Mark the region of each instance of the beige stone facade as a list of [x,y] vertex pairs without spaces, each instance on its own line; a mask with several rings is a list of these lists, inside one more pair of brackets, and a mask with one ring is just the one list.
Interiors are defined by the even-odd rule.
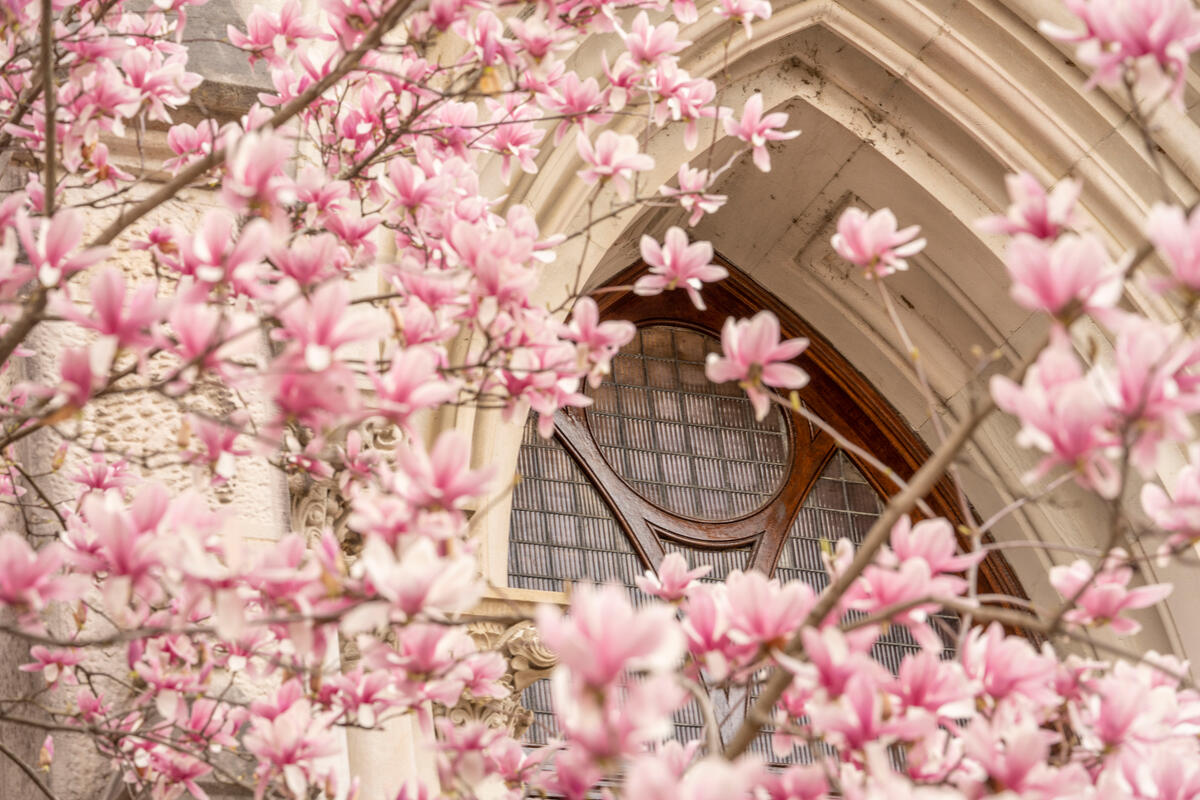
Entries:
[[[1061,15],[1056,3],[1033,0],[778,0],[770,18],[724,47],[730,24],[701,1],[699,21],[680,32],[695,44],[681,55],[681,68],[722,85],[721,103],[737,108],[752,92],[762,92],[767,110],[785,111],[802,136],[771,148],[772,172],[763,175],[743,160],[727,172],[721,189],[730,201],[718,214],[704,219],[695,234],[799,313],[879,389],[929,445],[937,442],[909,362],[867,282],[834,254],[828,242],[839,211],[849,205],[893,209],[904,224],[920,224],[931,244],[894,283],[903,316],[939,396],[959,410],[984,385],[978,373],[979,353],[996,352],[995,371],[1017,362],[1043,336],[1042,323],[1009,300],[999,240],[977,233],[973,221],[1006,205],[1003,176],[1022,167],[1048,183],[1068,175],[1084,179],[1082,210],[1115,254],[1138,243],[1143,215],[1160,192],[1123,98],[1084,87],[1087,75],[1073,63],[1070,49],[1046,40],[1035,27],[1040,17]],[[274,539],[289,530],[312,530],[342,519],[340,501],[329,485],[287,483],[266,465],[249,463],[216,502],[233,510],[247,539]],[[578,268],[593,287],[636,260],[638,238],[684,222],[678,209],[648,208],[617,215],[596,225],[586,254],[578,239],[565,246],[542,284],[540,299],[556,302]],[[509,186],[500,185],[498,163],[487,170],[495,194],[532,208],[544,233],[571,232],[587,224],[586,187],[576,180],[577,156],[573,146],[546,153],[536,175],[519,174]],[[1020,478],[1035,458],[1014,445],[1015,421],[995,417],[982,428],[960,473],[964,489],[985,518],[1022,492]],[[403,720],[380,731],[352,733],[344,771],[362,778],[364,800],[390,800],[404,776],[431,775],[429,755],[417,749],[411,725]],[[1200,74],[1189,74],[1188,115],[1164,107],[1154,120],[1170,194],[1184,204],[1195,199],[1200,181]],[[478,508],[472,521],[484,541],[481,569],[494,587],[483,617],[565,599],[561,594],[507,589],[508,494],[504,485]],[[1022,508],[996,531],[999,540],[1091,545],[1102,529],[1101,512],[1087,497],[1068,493],[1060,504]],[[702,126],[700,150],[688,154],[677,129],[646,129],[646,120],[624,115],[612,127],[646,138],[657,167],[641,183],[651,187],[670,182],[683,161],[720,166],[734,150],[722,132]],[[500,475],[514,475],[523,426],[490,413],[465,411],[427,421],[428,436],[450,426],[470,434],[475,463],[496,465]],[[97,410],[80,424],[138,454],[176,437],[177,411],[149,405]],[[1185,610],[1198,600],[1194,581],[1184,581],[1157,613],[1141,616],[1145,626],[1133,646],[1200,660],[1200,628]],[[509,679],[517,692],[554,664],[525,628],[480,622],[474,633],[514,659]],[[61,798],[104,798],[107,786],[82,749],[57,762],[52,781]],[[1056,599],[1045,577],[1052,560],[1042,548],[1011,550],[1008,558],[1033,601]],[[225,62],[212,65],[206,92],[235,109],[263,79]],[[520,728],[519,708],[481,704],[453,712]],[[45,357],[34,369],[50,370],[63,344],[47,326],[38,343]],[[602,40],[586,41],[572,57],[599,76]],[[1176,311],[1133,289],[1125,301],[1150,314],[1168,318]],[[165,219],[188,219],[206,200],[201,196],[163,208]],[[20,455],[33,464],[47,458],[34,437]],[[1086,332],[1080,351],[1107,346],[1100,331]],[[213,0],[204,13],[232,16],[234,4]],[[1147,581],[1177,578],[1147,562]],[[16,692],[10,658],[0,695]],[[0,763],[0,787],[17,784],[8,764]],[[182,470],[166,477],[178,488],[189,480]],[[130,253],[129,270],[145,269]]]

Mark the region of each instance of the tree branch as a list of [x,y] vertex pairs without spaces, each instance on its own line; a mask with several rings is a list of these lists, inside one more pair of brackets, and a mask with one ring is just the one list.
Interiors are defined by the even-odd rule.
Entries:
[[[379,45],[383,37],[397,24],[414,0],[398,0],[395,4],[382,15],[375,26],[352,51],[346,54],[328,74],[279,109],[262,127],[278,128],[306,109],[322,94],[353,70],[367,53]],[[93,248],[107,246],[132,224],[175,196],[209,171],[224,164],[229,155],[228,149],[220,148],[209,155],[189,165],[171,180],[144,199],[122,213],[87,246]],[[48,292],[40,286],[35,292],[24,312],[0,339],[0,363],[6,362],[16,348],[36,325],[46,306]],[[43,0],[44,5],[49,5],[51,0]]]
[[0,752],[4,755],[18,767],[42,793],[49,800],[60,800],[43,781],[36,771],[0,740]]
[[[997,407],[988,393],[982,404],[951,432],[930,458],[916,473],[905,488],[893,497],[868,532],[850,565],[821,594],[799,630],[821,623],[866,567],[872,563],[877,552],[886,541],[895,523],[935,487],[979,425]],[[782,670],[775,670],[746,719],[725,750],[725,758],[733,759],[745,752],[759,732],[762,719],[768,718],[775,704],[791,681],[791,675]],[[1019,382],[1043,348],[1037,347],[1013,372]],[[801,652],[803,645],[798,631],[784,651],[791,656]]]
[[44,90],[43,94],[45,155],[43,187],[44,191],[43,213],[47,217],[53,216],[56,185],[57,181],[56,174],[57,165],[56,156],[57,143],[56,136],[57,93],[54,81],[55,57],[55,50],[53,37],[54,19],[52,0],[42,0],[41,5],[40,35],[41,39],[41,79]]

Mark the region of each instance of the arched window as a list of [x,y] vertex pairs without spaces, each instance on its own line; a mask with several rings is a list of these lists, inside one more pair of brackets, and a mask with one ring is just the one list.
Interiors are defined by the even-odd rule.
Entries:
[[[812,378],[798,398],[851,442],[908,479],[929,453],[886,400],[822,338],[789,309],[729,264],[730,278],[705,288],[706,310],[696,310],[682,291],[647,298],[627,293],[600,294],[602,316],[634,321],[639,332],[614,360],[612,374],[590,394],[593,405],[558,415],[555,438],[542,440],[529,422],[517,465],[522,478],[514,490],[508,557],[510,587],[562,592],[567,582],[586,580],[623,582],[638,601],[633,578],[674,550],[683,553],[692,565],[713,564],[709,580],[720,580],[733,569],[757,568],[784,581],[803,580],[819,591],[828,583],[820,551],[843,537],[859,543],[896,487],[889,478],[798,416],[775,409],[757,422],[743,391],[734,384],[714,385],[703,374],[706,355],[720,350],[719,330],[727,316],[748,317],[765,308],[777,314],[784,337],[807,336],[811,345],[796,361]],[[981,591],[1021,594],[1015,577],[1001,557],[990,557],[980,566]],[[875,645],[875,658],[894,670],[905,652],[917,646],[900,626]],[[936,513],[961,522],[952,484],[944,479],[925,500]],[[527,689],[526,701],[544,723],[548,707],[543,686]],[[616,285],[632,284],[644,268],[638,265],[613,279]],[[948,648],[958,621],[949,615],[942,620]],[[680,736],[700,722],[682,713]]]

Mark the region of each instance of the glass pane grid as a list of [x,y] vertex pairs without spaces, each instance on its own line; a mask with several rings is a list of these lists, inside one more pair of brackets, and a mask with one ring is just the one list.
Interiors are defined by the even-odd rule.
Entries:
[[[524,478],[514,490],[512,531],[510,541],[510,586],[561,591],[564,580],[614,581],[625,586],[637,605],[647,600],[632,581],[644,568],[605,502],[557,440],[541,440],[532,421],[528,425],[518,465]],[[849,538],[857,545],[883,508],[881,502],[854,464],[840,450],[832,457],[799,512],[777,566],[776,576],[782,581],[803,580],[820,592],[829,582],[821,557],[822,546],[831,547],[839,538]],[[692,567],[708,562],[715,567],[704,581],[721,582],[733,569],[749,567],[750,546],[718,550],[703,550],[663,539],[664,550],[683,553]],[[534,713],[534,721],[525,737],[530,746],[545,744],[555,733],[548,680],[529,686],[522,694],[523,703]],[[904,656],[920,649],[906,629],[892,626],[872,648],[872,656],[894,673]],[[776,769],[793,763],[812,763],[813,746],[798,744],[786,758],[774,755],[771,742],[772,730],[767,726],[751,747]],[[703,738],[703,723],[693,700],[676,714],[673,738],[684,742]],[[945,644],[942,657],[953,658],[958,621],[953,615],[938,614],[935,624]],[[633,482],[654,498],[670,496],[670,492],[684,487],[652,481]],[[832,755],[832,749],[818,742],[815,746],[821,755]],[[893,751],[890,758],[899,766],[902,754]],[[758,693],[757,685],[751,690],[751,703]],[[625,447],[623,456],[638,450]]]
[[563,591],[565,581],[615,582],[635,593],[634,578],[646,569],[603,498],[572,458],[556,439],[544,440],[537,433],[535,419],[531,416],[526,425],[522,448],[518,457],[518,471],[522,477],[513,490],[508,557],[509,586],[547,591]]
[[[797,515],[777,564],[775,575],[783,582],[802,579],[820,593],[830,583],[822,557],[822,549],[831,551],[839,539],[848,538],[857,546],[862,542],[866,532],[882,512],[882,501],[859,470],[843,451],[838,449],[830,459]],[[891,625],[871,649],[871,657],[895,674],[904,657],[921,649],[907,628]],[[771,743],[772,730],[768,725],[755,741],[751,748],[776,767],[797,763],[811,763],[813,754],[807,745],[797,746],[789,756],[781,759],[773,753]],[[942,657],[948,659],[956,657],[956,637],[960,621],[952,614],[938,613],[933,616],[933,626],[943,641]],[[903,753],[890,747],[888,756],[897,767],[903,766]],[[848,620],[865,617],[866,613],[851,611],[846,615]],[[757,685],[751,692],[752,699],[758,697]]]
[[679,553],[684,556],[691,570],[704,565],[710,565],[714,568],[700,580],[712,583],[722,583],[728,576],[735,569],[745,570],[749,568],[749,560],[752,548],[748,545],[720,550],[703,550],[669,540],[663,539],[662,544],[667,553]]
[[612,376],[591,393],[593,404],[586,412],[589,427],[609,465],[646,499],[673,513],[709,520],[731,519],[754,511],[775,494],[785,476],[789,453],[788,428],[782,415],[774,407],[762,422],[756,420],[748,399],[736,384],[714,385],[704,375],[705,355],[721,351],[718,341],[704,334],[670,326],[640,328],[633,341],[614,358]]

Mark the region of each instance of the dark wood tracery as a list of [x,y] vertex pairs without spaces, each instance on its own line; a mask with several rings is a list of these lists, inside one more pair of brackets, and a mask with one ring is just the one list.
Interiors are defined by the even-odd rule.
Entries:
[[[796,362],[810,375],[810,383],[800,393],[801,401],[857,446],[869,452],[907,480],[928,456],[928,451],[885,398],[822,337],[789,308],[727,262],[730,278],[704,288],[707,310],[696,310],[684,292],[676,291],[645,297],[628,292],[601,293],[597,298],[602,318],[628,319],[640,327],[659,325],[690,329],[717,337],[727,316],[747,318],[766,308],[777,314],[783,338],[807,337],[811,344]],[[772,574],[787,542],[789,530],[807,496],[838,449],[832,438],[793,415],[787,424],[792,436],[786,478],[771,499],[759,509],[730,520],[705,520],[666,510],[636,491],[606,459],[588,424],[587,412],[576,409],[558,416],[558,438],[611,508],[643,562],[655,568],[674,544],[702,550],[749,548],[748,565]],[[980,592],[1024,595],[1007,561],[993,553],[980,566]],[[944,478],[925,500],[934,512],[960,525],[963,521],[952,482]],[[885,498],[896,491],[891,479],[851,453],[846,454],[878,494]],[[646,268],[639,263],[613,278],[613,285],[630,286]]]
[[[509,573],[528,588],[551,588],[575,579],[623,582],[637,603],[646,597],[633,587],[633,577],[647,565],[656,569],[667,552],[682,551],[693,565],[709,562],[714,568],[707,579],[722,580],[731,569],[753,567],[786,580],[803,580],[819,591],[829,583],[820,556],[830,537],[848,537],[857,545],[896,487],[890,479],[794,414],[780,416],[790,443],[779,487],[754,509],[719,520],[681,513],[677,503],[655,502],[647,497],[647,482],[629,474],[628,463],[615,469],[603,450],[613,451],[611,436],[595,427],[595,412],[577,409],[557,415],[557,434],[551,441],[541,440],[531,419],[518,463],[526,478],[515,490],[509,567],[538,562],[540,574]],[[746,318],[767,308],[779,317],[783,338],[807,337],[811,345],[796,361],[811,377],[799,399],[852,442],[907,479],[919,468],[929,453],[885,398],[826,341],[791,310],[727,262],[730,278],[704,289],[708,310],[696,310],[682,291],[644,298],[625,291],[598,295],[602,318],[631,320],[644,332],[662,325],[717,337],[727,316]],[[529,734],[531,744],[544,744],[555,731],[549,690],[544,682],[528,687],[522,699],[538,721]],[[1004,557],[993,553],[980,565],[980,592],[1025,596]],[[896,625],[872,646],[872,656],[894,672],[906,655],[920,648],[905,628]],[[935,513],[962,524],[954,485],[947,478],[925,500]],[[675,737],[683,742],[701,738],[703,719],[691,703],[675,714]],[[772,750],[769,732],[763,731],[751,747],[774,766],[812,758],[796,751],[781,759]],[[959,620],[949,612],[936,614],[947,657],[953,657]],[[637,264],[614,278],[613,286],[630,286],[645,269]],[[744,712],[744,698],[728,710],[728,726],[737,727]],[[729,386],[715,394],[743,398],[742,390]],[[615,392],[623,385],[617,375],[605,384]],[[667,424],[656,409],[644,415]],[[649,397],[650,367],[643,372]],[[644,442],[642,451],[654,450],[655,442]],[[608,416],[620,417],[619,403]],[[690,392],[699,384],[693,374]],[[695,373],[695,355],[688,368]],[[723,418],[717,428],[732,424]]]

